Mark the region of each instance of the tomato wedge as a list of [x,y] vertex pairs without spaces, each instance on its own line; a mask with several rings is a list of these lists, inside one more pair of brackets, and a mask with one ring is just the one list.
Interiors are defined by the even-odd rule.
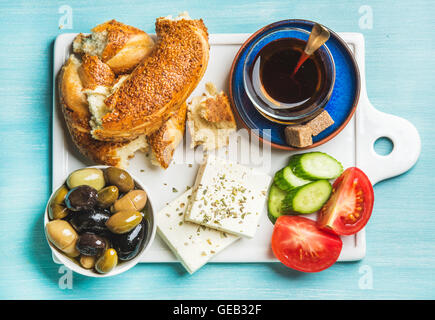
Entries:
[[345,170],[339,178],[334,182],[332,195],[328,201],[318,213],[318,223],[319,227],[332,232],[338,235],[351,235],[356,233],[362,229],[367,223],[372,213],[374,201],[374,194],[372,184],[364,172],[357,168],[352,167]]
[[342,242],[339,236],[327,232],[318,228],[315,221],[303,217],[295,216],[280,216],[275,223],[272,239],[272,249],[276,257],[285,265],[293,269],[304,272],[319,272],[329,267],[335,263],[339,256],[342,248]]

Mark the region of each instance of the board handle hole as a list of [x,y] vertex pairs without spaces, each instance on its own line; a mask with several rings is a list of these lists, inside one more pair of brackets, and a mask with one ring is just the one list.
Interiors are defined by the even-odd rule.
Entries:
[[374,149],[377,154],[382,156],[386,156],[388,155],[392,152],[394,148],[394,144],[392,140],[390,138],[386,137],[379,137],[374,143]]

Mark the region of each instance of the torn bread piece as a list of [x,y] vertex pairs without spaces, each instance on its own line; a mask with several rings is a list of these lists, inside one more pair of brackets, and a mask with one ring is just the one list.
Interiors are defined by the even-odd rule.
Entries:
[[[60,103],[69,132],[74,143],[82,154],[98,164],[110,165],[124,168],[128,166],[128,160],[133,157],[135,152],[147,148],[147,142],[145,136],[141,136],[131,141],[118,143],[100,141],[93,139],[90,133],[91,128],[90,123],[92,115],[89,109],[89,100],[96,100],[100,99],[99,94],[93,93],[92,87],[97,92],[110,92],[111,88],[110,84],[111,80],[110,72],[103,66],[94,68],[94,64],[99,64],[99,62],[93,59],[81,61],[73,54],[69,58],[63,67],[59,77],[59,83]],[[98,103],[91,102],[94,106]],[[88,90],[88,94],[84,93]]]
[[120,143],[123,145],[115,149],[115,151],[113,156],[120,160],[115,166],[122,168],[127,168],[129,165],[129,160],[134,157],[135,153],[138,151],[145,152],[148,148],[148,144],[145,136],[140,136],[133,140],[126,143]]
[[140,62],[147,56],[148,56],[154,47],[154,41],[148,34],[141,30],[114,20],[110,20],[95,27],[90,35],[85,35],[81,33],[74,39],[73,46],[74,53],[87,54],[91,56],[97,56],[112,69],[115,74],[122,74],[131,72],[136,66]]
[[201,96],[193,98],[188,107],[188,124],[191,137],[191,147],[193,148],[199,145],[203,145],[204,150],[211,150],[220,148],[229,144],[229,135],[236,131],[237,126],[231,108],[227,95],[222,91],[218,93],[216,87],[210,82],[206,84],[206,92]]
[[101,118],[110,111],[110,110],[105,103],[105,99],[118,89],[122,83],[128,79],[129,75],[121,75],[110,85],[98,85],[93,88],[94,89],[86,88],[82,91],[86,94],[90,112],[92,116],[90,122],[91,127],[97,126],[101,124]]
[[185,101],[172,116],[165,122],[161,128],[147,137],[148,142],[152,153],[151,163],[164,169],[167,169],[173,157],[174,152],[177,146],[179,145],[183,138],[185,129],[187,105],[186,105]]
[[166,243],[189,273],[192,274],[204,265],[217,254],[240,238],[239,237],[212,229],[204,227],[194,223],[184,221],[184,214],[193,190],[188,190],[178,198],[170,203],[162,210],[157,214],[157,233]]
[[94,90],[98,86],[105,86],[107,87],[112,86],[115,80],[115,75],[108,65],[104,63],[96,56],[90,56],[86,54],[82,56],[82,62],[78,70],[81,81],[84,89],[89,89]]
[[169,15],[165,17],[163,18],[165,19],[174,21],[185,20],[191,20],[191,18],[188,12],[186,11],[180,13],[175,17],[171,16],[173,15]]

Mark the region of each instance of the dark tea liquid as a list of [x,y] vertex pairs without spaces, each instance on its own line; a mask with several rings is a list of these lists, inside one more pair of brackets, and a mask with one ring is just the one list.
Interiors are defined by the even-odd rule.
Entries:
[[320,56],[315,53],[306,59],[295,74],[293,73],[300,59],[304,55],[305,41],[297,39],[279,39],[267,44],[258,54],[255,60],[251,76],[253,80],[253,87],[256,92],[266,100],[270,102],[272,108],[291,108],[293,113],[301,113],[307,109],[302,106],[307,105],[309,100],[315,98],[316,94],[320,92],[325,81],[326,73],[320,60]]

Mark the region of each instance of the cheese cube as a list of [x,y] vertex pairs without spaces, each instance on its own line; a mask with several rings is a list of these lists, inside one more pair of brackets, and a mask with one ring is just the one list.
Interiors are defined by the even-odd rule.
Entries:
[[157,218],[157,232],[166,243],[181,262],[188,272],[192,274],[206,263],[215,255],[234,242],[239,238],[235,236],[189,222],[184,221],[184,215],[192,190],[189,190],[160,211]]
[[228,162],[222,159],[209,155],[204,163],[199,169],[194,188],[191,201],[186,212],[185,220],[236,235],[251,238],[255,235],[260,217],[264,210],[268,187],[271,181],[271,177],[266,174],[248,167],[235,163]]

